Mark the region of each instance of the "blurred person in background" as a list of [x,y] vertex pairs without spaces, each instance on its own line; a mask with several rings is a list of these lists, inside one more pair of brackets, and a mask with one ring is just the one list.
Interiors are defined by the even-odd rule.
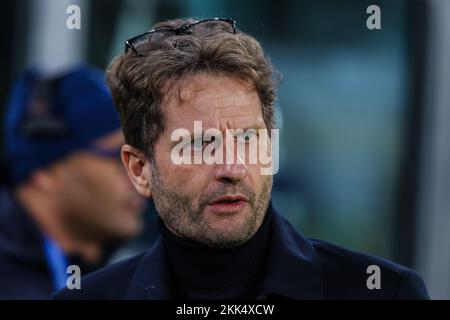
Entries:
[[89,67],[83,66],[57,76],[45,77],[32,70],[25,72],[14,86],[5,116],[5,165],[2,177],[3,189],[0,206],[0,299],[46,299],[53,291],[66,286],[68,265],[76,265],[80,267],[81,274],[85,274],[105,264],[112,251],[121,241],[139,234],[142,229],[142,214],[144,201],[134,190],[120,161],[120,148],[124,141],[120,123],[102,73]]

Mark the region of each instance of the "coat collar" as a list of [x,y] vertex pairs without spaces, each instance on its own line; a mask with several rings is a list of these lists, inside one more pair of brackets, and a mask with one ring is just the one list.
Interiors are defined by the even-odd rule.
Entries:
[[322,273],[321,266],[317,252],[309,240],[302,235],[278,212],[271,205],[268,210],[273,210],[274,219],[272,220],[271,231],[271,236],[265,276],[262,287],[261,298],[265,298],[274,295],[292,299],[320,299],[323,297],[322,282]]
[[[319,258],[312,244],[304,237],[280,214],[270,205],[268,210],[272,210],[273,217],[271,227],[266,270],[258,299],[264,299],[276,296],[291,299],[321,299],[323,295],[321,269]],[[165,300],[174,298],[170,278],[168,261],[161,238],[159,238],[154,246],[144,255],[136,268],[126,295],[126,299],[142,299]]]
[[155,244],[142,258],[136,268],[125,297],[127,299],[136,299],[167,300],[172,298],[170,281],[168,260],[161,237],[159,237]]

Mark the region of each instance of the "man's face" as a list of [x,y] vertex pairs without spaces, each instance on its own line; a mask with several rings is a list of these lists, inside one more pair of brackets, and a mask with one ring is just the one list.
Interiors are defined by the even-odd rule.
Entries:
[[[54,166],[54,171],[57,182],[59,204],[64,215],[63,220],[68,227],[78,234],[83,232],[85,237],[97,240],[124,238],[136,235],[142,228],[141,214],[144,206],[144,199],[136,193],[131,184],[122,165],[119,157],[107,157],[95,153],[80,151],[70,156]],[[94,147],[100,150],[119,150],[124,141],[122,133],[118,131],[97,140]]]
[[[225,138],[226,129],[267,129],[262,114],[260,100],[256,92],[252,90],[248,83],[225,75],[197,74],[185,78],[175,86],[168,86],[163,90],[165,97],[162,108],[166,119],[166,129],[155,144],[153,160],[145,168],[155,206],[169,230],[178,235],[214,247],[232,247],[244,243],[259,229],[268,207],[272,185],[272,176],[260,174],[260,164],[249,164],[248,158],[241,159],[235,147],[235,160],[233,164],[174,164],[171,157],[172,148],[180,141],[171,141],[171,135],[174,130],[182,128],[189,130],[194,138],[194,121],[202,121],[203,131],[212,128],[220,130]],[[224,145],[223,153],[232,152],[229,145]]]

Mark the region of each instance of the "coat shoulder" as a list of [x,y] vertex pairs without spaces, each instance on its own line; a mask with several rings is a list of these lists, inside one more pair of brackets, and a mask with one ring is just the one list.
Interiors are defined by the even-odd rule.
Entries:
[[120,261],[91,273],[81,278],[81,289],[70,289],[66,288],[55,293],[52,297],[57,300],[63,300],[112,299],[123,299],[127,291],[130,282],[136,268],[144,254],[139,254],[137,256]]
[[429,299],[423,280],[416,271],[386,259],[369,254],[348,249],[322,240],[314,239],[309,239],[316,251],[322,268],[323,286],[324,297],[331,299]]

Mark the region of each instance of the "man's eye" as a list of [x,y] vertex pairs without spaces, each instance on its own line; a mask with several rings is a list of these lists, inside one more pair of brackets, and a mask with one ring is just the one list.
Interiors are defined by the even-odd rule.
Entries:
[[192,150],[199,150],[203,149],[204,145],[204,142],[202,138],[197,138],[199,139],[192,140],[190,146]]
[[255,135],[255,132],[254,131],[250,131],[250,130],[246,132],[245,131],[244,138],[246,141],[250,141]]
[[242,132],[235,134],[235,138],[237,139],[241,139],[245,142],[249,142],[252,138],[256,137],[256,133],[255,130],[250,130],[250,129],[243,132]]

